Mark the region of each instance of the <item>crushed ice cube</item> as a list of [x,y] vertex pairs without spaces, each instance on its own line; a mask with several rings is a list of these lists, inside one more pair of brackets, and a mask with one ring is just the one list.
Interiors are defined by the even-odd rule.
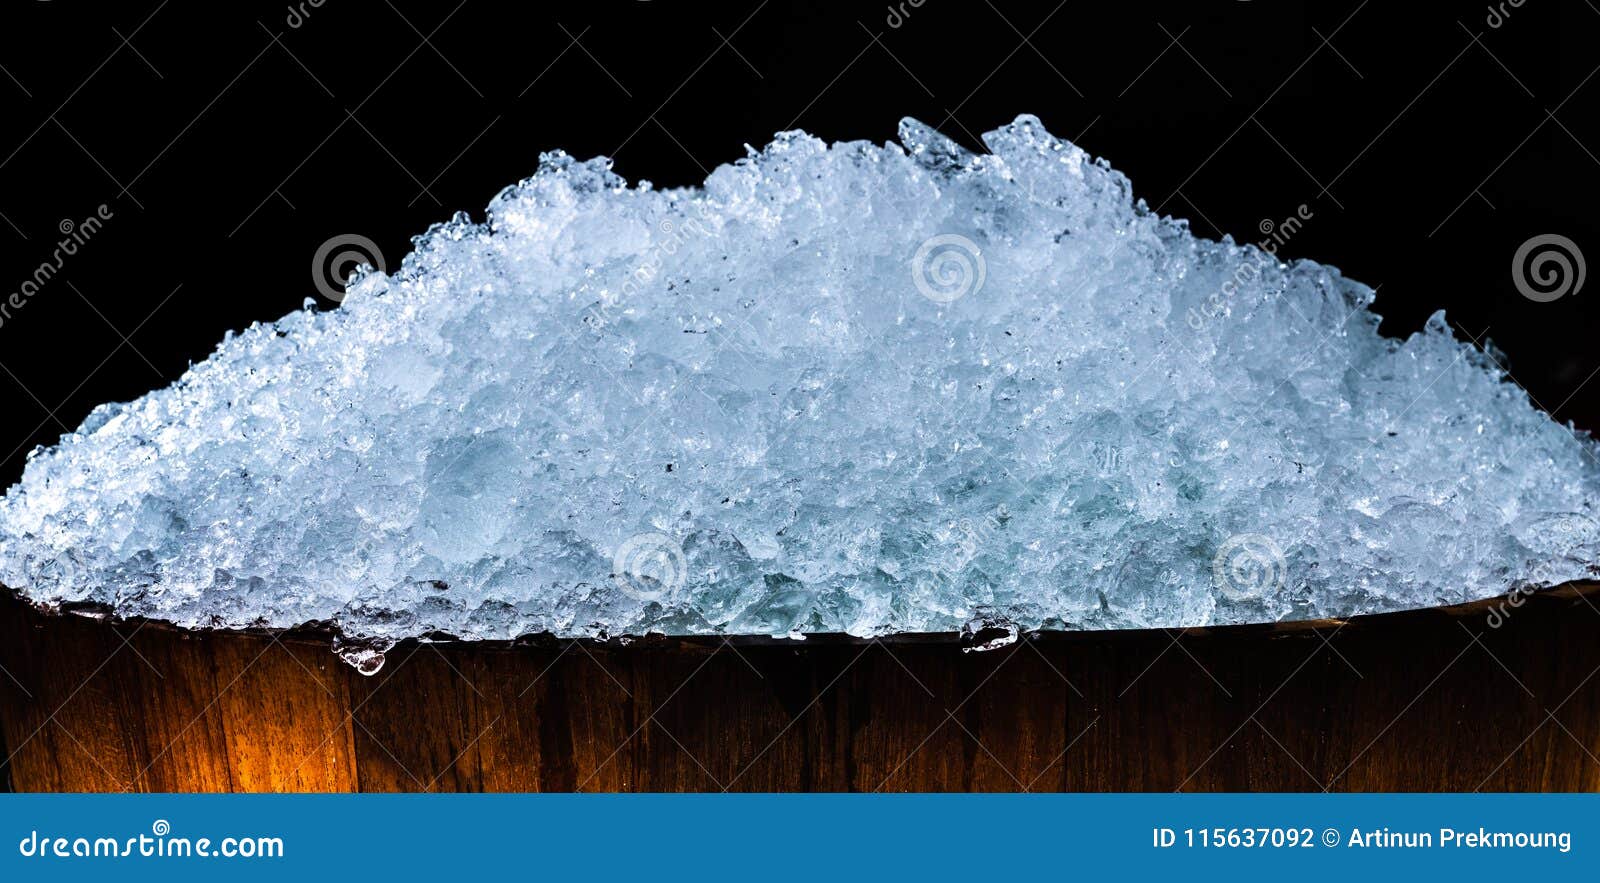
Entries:
[[1128,179],[1025,117],[986,136],[981,156],[908,119],[899,145],[831,144],[791,131],[689,190],[628,186],[604,161],[546,154],[534,176],[501,192],[480,224],[462,216],[428,230],[397,272],[360,278],[337,310],[307,309],[232,336],[172,387],[98,410],[54,448],[37,451],[0,505],[0,581],[41,602],[92,602],[189,626],[285,626],[330,620],[347,636],[351,660],[374,670],[392,639],[442,632],[468,638],[555,635],[953,631],[984,621],[1015,629],[1185,626],[1364,613],[1456,602],[1593,575],[1600,553],[1597,445],[1537,410],[1487,354],[1454,338],[1440,315],[1404,342],[1378,336],[1370,289],[1312,261],[1279,261],[1276,247],[1206,241],[1134,200]]

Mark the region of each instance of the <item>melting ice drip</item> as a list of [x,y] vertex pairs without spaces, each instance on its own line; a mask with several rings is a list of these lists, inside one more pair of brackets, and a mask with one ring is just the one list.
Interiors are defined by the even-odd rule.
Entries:
[[0,503],[0,580],[42,603],[91,602],[192,627],[241,627],[330,622],[344,634],[346,656],[371,671],[392,640],[436,631],[461,636],[846,632],[857,635],[963,629],[988,645],[1033,628],[1169,627],[1357,614],[1456,602],[1593,575],[1600,553],[1597,444],[1540,413],[1484,352],[1454,339],[1441,315],[1404,342],[1379,337],[1369,289],[1309,260],[1284,263],[1256,246],[1202,240],[1133,199],[1128,179],[1025,117],[983,137],[992,154],[976,156],[914,120],[901,124],[900,145],[832,144],[793,131],[686,190],[627,185],[604,161],[546,154],[536,175],[501,192],[480,224],[462,215],[427,232],[396,274],[361,277],[338,310],[311,308],[232,336],[172,387],[95,411],[78,431],[32,456],[22,480]]

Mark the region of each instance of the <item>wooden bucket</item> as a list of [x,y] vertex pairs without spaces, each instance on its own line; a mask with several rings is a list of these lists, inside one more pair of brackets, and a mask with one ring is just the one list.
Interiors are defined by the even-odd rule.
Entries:
[[972,652],[952,635],[917,635],[867,642],[829,635],[798,641],[653,638],[632,643],[542,640],[518,644],[405,641],[375,676],[364,677],[329,652],[327,635],[309,633],[191,632],[156,623],[45,613],[0,591],[0,783],[26,791],[564,791],[1355,790],[1594,790],[1600,782],[1600,586],[1582,583],[1531,596],[1348,620],[1195,630],[1041,634],[986,652]]

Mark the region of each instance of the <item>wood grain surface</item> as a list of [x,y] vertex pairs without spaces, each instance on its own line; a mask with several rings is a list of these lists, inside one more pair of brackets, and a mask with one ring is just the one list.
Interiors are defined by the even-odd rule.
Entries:
[[1600,782],[1600,604],[1593,585],[1543,593],[1514,608],[1503,601],[1334,622],[1283,626],[1036,636],[981,654],[939,636],[867,643],[828,637],[792,643],[662,639],[631,644],[549,641],[529,646],[407,642],[395,648],[379,674],[365,678],[330,653],[325,640],[301,634],[191,633],[159,624],[41,613],[4,592],[0,603],[0,729],[6,785],[20,791],[546,791],[1385,790],[1596,790]]

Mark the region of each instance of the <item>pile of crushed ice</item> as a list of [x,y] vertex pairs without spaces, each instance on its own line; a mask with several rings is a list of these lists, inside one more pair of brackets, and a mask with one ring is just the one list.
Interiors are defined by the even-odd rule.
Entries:
[[1024,117],[983,137],[992,154],[973,155],[914,120],[901,125],[900,144],[826,143],[794,131],[683,191],[626,184],[601,160],[547,154],[535,175],[498,195],[481,224],[462,216],[429,230],[393,276],[366,272],[337,310],[311,308],[232,336],[174,385],[131,403],[103,406],[55,448],[38,450],[0,505],[0,581],[43,603],[90,602],[191,627],[287,626],[321,620],[369,643],[439,631],[469,638],[555,635],[937,631],[989,622],[1020,629],[1182,626],[1344,615],[1453,603],[1593,575],[1600,553],[1598,446],[1537,410],[1486,354],[1454,338],[1440,315],[1405,342],[1379,337],[1369,289],[1311,261],[1280,262],[1276,246],[1316,218],[1302,208],[1260,245],[1206,241],[1133,199],[1127,178]]

